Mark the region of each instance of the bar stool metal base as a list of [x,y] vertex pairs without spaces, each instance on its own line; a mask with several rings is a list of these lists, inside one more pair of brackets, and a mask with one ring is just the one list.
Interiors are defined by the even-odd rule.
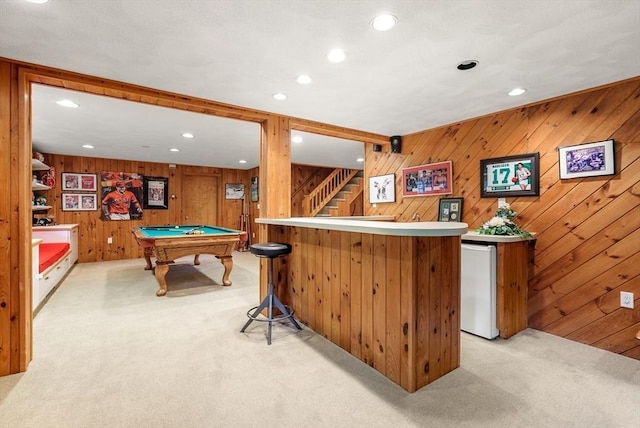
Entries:
[[[294,310],[289,306],[282,303],[274,293],[273,274],[273,259],[282,255],[290,253],[290,247],[283,244],[269,243],[264,244],[255,244],[251,246],[251,252],[259,257],[269,258],[268,283],[268,290],[267,294],[259,306],[253,307],[247,311],[248,320],[240,331],[244,333],[246,329],[253,321],[268,322],[267,339],[268,346],[271,344],[272,328],[272,323],[284,320],[288,320],[299,330],[303,330],[294,317]],[[281,313],[278,315],[274,315],[274,308]],[[266,316],[262,315],[262,310],[267,310]]]

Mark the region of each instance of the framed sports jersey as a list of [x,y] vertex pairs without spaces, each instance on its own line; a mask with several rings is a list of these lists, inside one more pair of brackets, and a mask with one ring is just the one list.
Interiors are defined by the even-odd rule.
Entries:
[[481,193],[481,198],[494,197],[523,196],[539,196],[539,152],[527,154],[516,155],[498,158],[486,159],[480,161],[480,171]]

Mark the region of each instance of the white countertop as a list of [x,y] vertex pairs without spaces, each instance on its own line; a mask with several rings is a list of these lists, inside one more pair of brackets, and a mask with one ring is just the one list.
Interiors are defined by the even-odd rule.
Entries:
[[294,218],[285,218],[279,219],[259,218],[255,219],[256,223],[321,229],[395,236],[460,236],[468,232],[468,224],[459,222],[400,222],[372,220],[358,220],[332,217],[298,217]]
[[533,238],[522,237],[518,236],[500,235],[489,235],[481,234],[475,231],[470,231],[461,236],[463,241],[469,241],[492,242],[499,243],[518,242],[531,240],[535,239],[535,233]]
[[74,228],[78,227],[78,224],[55,224],[57,225],[41,226],[34,226],[33,225],[32,230],[39,230],[37,231],[46,230],[70,230]]

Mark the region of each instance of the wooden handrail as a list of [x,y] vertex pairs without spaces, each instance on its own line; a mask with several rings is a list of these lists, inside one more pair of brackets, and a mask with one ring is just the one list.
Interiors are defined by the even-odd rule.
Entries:
[[352,178],[359,172],[359,170],[353,169],[336,169],[308,195],[305,195],[303,200],[304,210],[304,215],[308,217],[316,216],[320,211],[344,186]]

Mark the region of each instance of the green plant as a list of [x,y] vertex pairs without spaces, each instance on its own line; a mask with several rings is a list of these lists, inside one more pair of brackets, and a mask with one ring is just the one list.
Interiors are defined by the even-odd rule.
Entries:
[[530,238],[532,237],[531,233],[519,227],[512,219],[517,216],[517,212],[512,209],[509,204],[505,204],[499,207],[494,217],[489,220],[476,229],[478,233],[486,235],[499,235],[518,236],[526,238]]

